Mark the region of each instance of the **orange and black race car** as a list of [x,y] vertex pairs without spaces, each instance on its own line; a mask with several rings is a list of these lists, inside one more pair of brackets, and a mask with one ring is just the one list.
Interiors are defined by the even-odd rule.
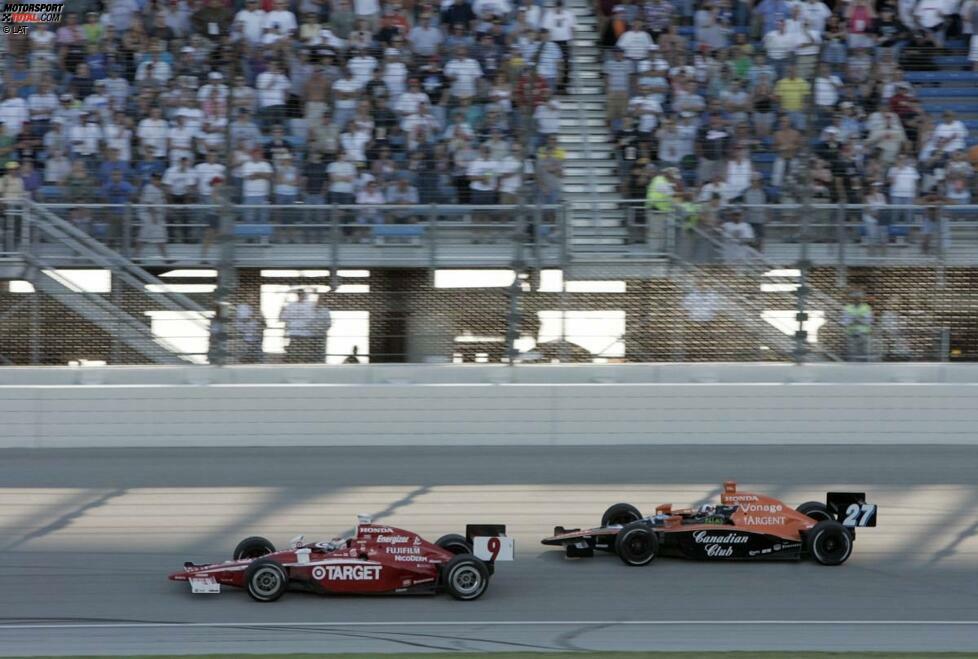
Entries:
[[735,482],[725,482],[719,505],[703,505],[697,509],[674,510],[671,504],[659,505],[653,516],[645,516],[633,505],[622,503],[613,505],[603,514],[600,527],[585,530],[556,527],[553,536],[542,540],[543,545],[564,546],[568,558],[590,557],[598,550],[616,553],[626,565],[639,566],[649,564],[658,555],[706,560],[794,560],[810,558],[823,565],[841,565],[851,556],[856,528],[876,526],[877,506],[865,501],[865,493],[829,492],[824,503],[814,501],[805,503],[793,509],[776,499],[755,493],[738,492]]

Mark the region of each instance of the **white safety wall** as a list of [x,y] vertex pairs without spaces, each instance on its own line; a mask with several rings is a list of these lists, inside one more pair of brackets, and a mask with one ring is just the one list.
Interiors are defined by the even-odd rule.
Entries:
[[971,379],[978,371],[971,366],[923,370],[846,370],[779,370],[767,365],[712,367],[684,367],[681,378],[660,369],[642,372],[626,367],[527,368],[478,370],[431,367],[386,368],[384,377],[366,374],[372,367],[297,369],[106,369],[101,371],[12,369],[0,372],[0,448],[189,446],[643,444],[699,443],[806,444],[969,444],[978,442],[978,386]]

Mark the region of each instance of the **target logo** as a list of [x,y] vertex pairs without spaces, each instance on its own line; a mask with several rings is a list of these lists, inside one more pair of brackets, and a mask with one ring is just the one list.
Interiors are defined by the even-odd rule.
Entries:
[[325,569],[320,566],[315,566],[312,571],[312,575],[314,579],[321,580],[325,577],[326,573]]

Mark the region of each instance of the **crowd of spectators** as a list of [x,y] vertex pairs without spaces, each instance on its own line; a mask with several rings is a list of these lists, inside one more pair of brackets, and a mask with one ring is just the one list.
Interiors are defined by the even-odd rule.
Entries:
[[[68,5],[62,25],[34,25],[26,34],[6,36],[0,112],[0,163],[6,163],[6,179],[18,178],[24,195],[42,201],[75,204],[165,201],[177,205],[234,201],[250,205],[241,219],[260,224],[277,218],[261,206],[272,204],[358,204],[409,203],[474,204],[559,202],[563,151],[557,143],[562,108],[555,97],[569,84],[569,43],[574,33],[574,15],[557,0],[545,7],[532,0],[251,0],[79,0]],[[142,212],[141,244],[198,241],[206,234],[193,214]],[[79,205],[71,211],[71,220],[117,239],[115,224]],[[410,221],[408,217],[366,212],[355,215],[362,222]]]
[[[614,137],[624,197],[648,199],[652,219],[679,212],[683,228],[709,230],[729,246],[762,244],[769,212],[738,205],[798,202],[868,204],[865,212],[853,214],[864,240],[880,248],[896,237],[899,219],[911,219],[910,210],[882,209],[888,204],[969,204],[975,193],[978,152],[964,123],[950,109],[936,116],[924,111],[913,85],[904,80],[904,71],[936,70],[939,57],[958,53],[958,70],[966,70],[969,59],[978,71],[978,3],[973,0],[837,0],[834,4],[816,0],[708,0],[701,2],[658,0],[618,4],[613,0],[598,0],[601,39],[606,55],[602,66],[607,95],[607,118]],[[924,216],[922,246],[930,249],[934,229]],[[947,49],[951,40],[971,40],[970,52]]]

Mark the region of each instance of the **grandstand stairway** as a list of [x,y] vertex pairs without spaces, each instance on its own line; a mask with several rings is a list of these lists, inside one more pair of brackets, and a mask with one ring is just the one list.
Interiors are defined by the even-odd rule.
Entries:
[[72,283],[54,264],[30,249],[25,249],[21,255],[25,267],[15,278],[29,281],[35,286],[35,294],[42,294],[62,305],[65,309],[104,331],[152,363],[165,364],[185,364],[189,361],[176,346],[154,335],[150,323],[129,311],[133,309],[162,310],[179,313],[206,331],[208,324],[205,317],[207,310],[192,299],[171,290],[167,284],[42,206],[29,202],[25,210],[35,242],[53,243],[59,246],[59,262],[69,261],[77,267],[85,269],[104,269],[111,273],[112,293],[108,295],[87,291]]
[[606,254],[625,253],[626,230],[623,226],[624,212],[616,201],[620,197],[618,175],[609,131],[605,122],[605,105],[602,66],[602,54],[597,44],[597,21],[592,4],[587,0],[567,0],[566,5],[576,16],[577,27],[572,49],[572,78],[568,94],[558,97],[562,108],[560,144],[568,155],[564,165],[563,196],[568,206],[571,248],[573,254],[601,253]]

